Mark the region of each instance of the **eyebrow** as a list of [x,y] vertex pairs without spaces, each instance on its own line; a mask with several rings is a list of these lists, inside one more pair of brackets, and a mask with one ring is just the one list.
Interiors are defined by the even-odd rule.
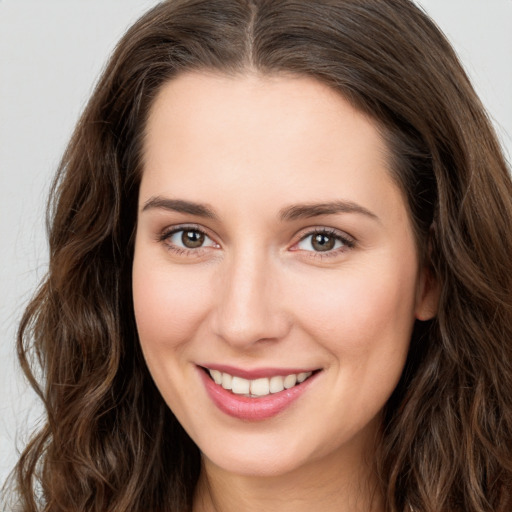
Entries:
[[217,216],[210,207],[205,204],[198,203],[184,200],[165,198],[158,196],[152,198],[145,202],[141,212],[153,209],[162,209],[175,212],[189,214],[196,216],[217,220]]
[[[375,220],[379,220],[375,214],[366,208],[353,202],[338,200],[336,201],[317,203],[309,203],[290,205],[280,210],[279,217],[282,221],[292,221],[300,219],[311,218],[326,215],[332,215],[342,213],[352,213],[361,214]],[[217,220],[218,218],[212,208],[205,204],[178,199],[173,199],[156,196],[146,201],[142,209],[142,212],[153,209],[162,209],[175,212],[189,214],[210,219]]]
[[284,221],[291,221],[306,218],[311,218],[326,215],[330,215],[342,213],[352,213],[361,214],[375,220],[379,220],[377,215],[366,208],[353,202],[339,200],[335,201],[322,203],[314,203],[298,204],[283,208],[280,212],[280,218]]

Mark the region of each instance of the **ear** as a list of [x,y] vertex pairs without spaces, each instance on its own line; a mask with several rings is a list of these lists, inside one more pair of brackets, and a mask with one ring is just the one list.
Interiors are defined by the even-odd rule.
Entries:
[[436,316],[438,309],[440,290],[439,282],[433,272],[433,270],[430,265],[426,264],[421,270],[419,278],[415,312],[416,319],[423,321],[429,320]]

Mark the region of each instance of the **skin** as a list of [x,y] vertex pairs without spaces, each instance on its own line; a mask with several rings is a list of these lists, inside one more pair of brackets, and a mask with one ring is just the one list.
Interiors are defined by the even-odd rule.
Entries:
[[[381,411],[397,383],[404,366],[414,321],[429,319],[435,312],[436,292],[427,271],[421,268],[404,196],[391,177],[386,147],[374,122],[353,108],[343,97],[313,79],[302,77],[187,73],[167,83],[156,98],[147,123],[133,273],[134,306],[141,345],[152,376],[166,402],[203,453],[203,468],[196,494],[195,511],[274,510],[278,511],[383,510],[373,472],[372,456],[381,421]],[[278,415],[262,421],[244,421],[225,414],[214,405],[207,394],[197,367],[220,363],[250,370],[257,368],[300,368],[321,370],[301,397]],[[289,218],[281,214],[290,206],[339,201],[360,209]],[[206,204],[215,218],[162,207],[162,198]],[[203,246],[187,250],[181,247],[181,233],[168,233],[184,226],[206,233]],[[310,235],[316,229],[328,230],[327,236],[337,240],[333,250],[318,251]]]

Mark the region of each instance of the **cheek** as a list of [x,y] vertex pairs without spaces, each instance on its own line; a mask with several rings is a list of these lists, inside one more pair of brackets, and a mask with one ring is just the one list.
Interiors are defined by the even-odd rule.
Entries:
[[415,292],[416,288],[416,270],[412,265],[409,269],[390,264],[375,266],[365,266],[363,271],[352,269],[335,274],[326,275],[322,280],[310,280],[305,275],[300,285],[303,292],[294,294],[297,299],[296,307],[301,313],[297,316],[302,319],[303,327],[330,351],[342,357],[369,357],[375,352],[403,350],[408,344],[414,320]]
[[187,418],[188,404],[197,401],[194,391],[185,384],[190,377],[195,365],[183,364],[188,362],[187,346],[204,318],[207,299],[205,292],[204,276],[199,272],[188,272],[181,267],[172,272],[165,256],[151,254],[143,249],[135,253],[132,282],[134,309],[140,344],[146,363],[153,380],[170,409],[186,423],[191,424]]
[[191,334],[201,322],[206,312],[207,297],[208,293],[207,276],[197,268],[194,272],[181,269],[175,272],[170,272],[168,264],[156,262],[145,263],[144,254],[136,254],[133,267],[133,296],[136,321],[140,340],[144,351],[155,350],[176,349],[190,339]]
[[[323,293],[315,293],[310,289],[304,289],[302,294],[303,300],[300,306],[303,330],[330,354],[329,388],[334,391],[318,406],[315,413],[321,415],[326,408],[334,412],[333,426],[344,422],[347,417],[352,418],[351,428],[353,433],[360,429],[379,413],[398,383],[407,356],[414,319],[415,287],[416,274],[415,269],[408,270],[388,265],[386,273],[380,268],[365,267],[365,272],[347,272],[326,280],[320,288]],[[333,438],[340,435],[335,429],[331,434]],[[305,278],[303,285],[307,286]]]

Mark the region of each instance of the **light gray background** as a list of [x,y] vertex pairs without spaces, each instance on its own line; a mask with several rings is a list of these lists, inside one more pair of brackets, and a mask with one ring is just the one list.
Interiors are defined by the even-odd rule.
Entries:
[[[36,399],[21,377],[15,361],[15,331],[23,308],[45,271],[47,262],[44,220],[45,203],[49,183],[75,123],[110,52],[123,32],[144,10],[159,2],[151,0],[0,0],[0,486],[16,459],[16,448],[24,445],[41,412]],[[512,0],[419,0],[452,41],[493,120],[510,160],[512,150]]]

